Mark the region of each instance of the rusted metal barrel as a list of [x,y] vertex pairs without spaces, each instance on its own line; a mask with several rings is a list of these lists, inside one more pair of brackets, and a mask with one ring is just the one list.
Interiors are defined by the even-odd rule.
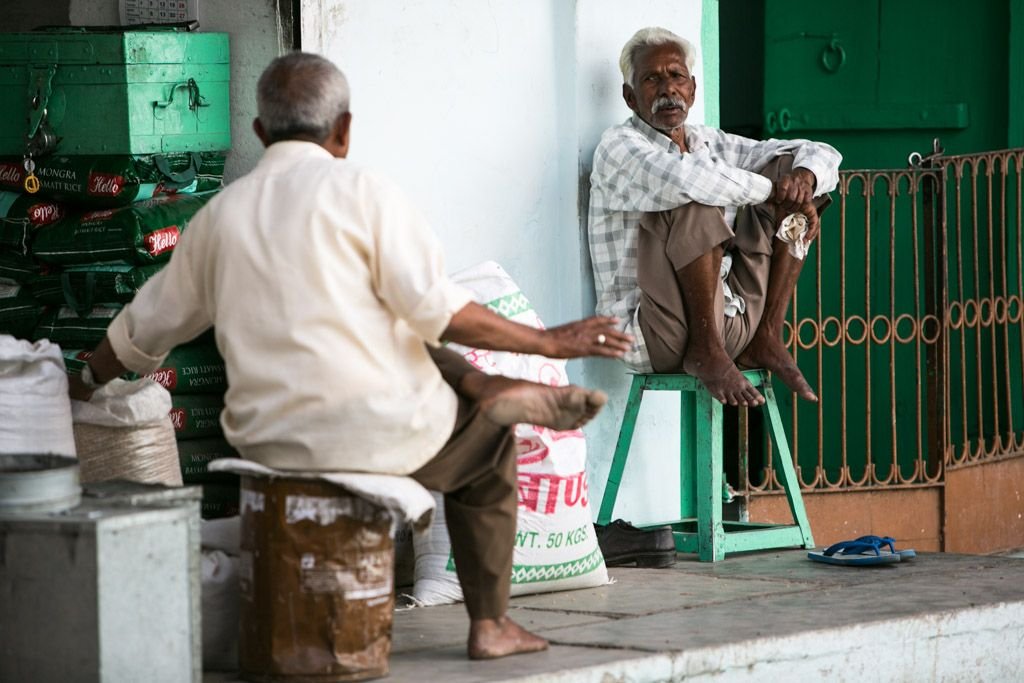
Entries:
[[243,476],[241,482],[241,627],[239,649],[240,667],[243,679],[260,682],[317,683],[366,680],[387,675],[394,601],[393,582],[394,550],[390,532],[391,516],[386,510],[319,480]]

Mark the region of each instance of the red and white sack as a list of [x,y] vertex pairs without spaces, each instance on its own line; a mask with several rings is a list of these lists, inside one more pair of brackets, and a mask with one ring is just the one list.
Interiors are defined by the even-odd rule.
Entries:
[[[557,432],[546,428],[520,424],[515,431],[518,456],[518,491],[519,505],[511,590],[512,596],[591,587],[608,583],[607,570],[593,530],[586,474],[586,444],[582,430]],[[445,604],[463,599],[450,552],[450,543],[444,521],[442,496],[435,494],[439,508],[430,532],[414,536],[416,559],[414,598],[424,605]],[[495,262],[487,262],[456,273],[451,279],[473,292],[477,301],[505,317],[538,328],[544,327],[532,306],[507,273]],[[521,354],[472,349],[453,344],[448,347],[463,354],[467,360],[481,371],[558,386],[568,385],[565,361]]]

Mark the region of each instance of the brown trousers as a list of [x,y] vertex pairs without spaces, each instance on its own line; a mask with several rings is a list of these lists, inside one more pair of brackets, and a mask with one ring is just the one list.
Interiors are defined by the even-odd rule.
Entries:
[[[734,294],[746,301],[746,312],[730,317],[724,315],[724,293],[720,282],[715,300],[716,318],[726,353],[735,359],[750,342],[760,323],[765,308],[775,233],[777,228],[774,206],[765,204],[740,208],[734,230],[725,222],[721,208],[691,202],[671,210],[645,214],[641,221],[638,239],[638,283],[641,290],[639,321],[652,366],[656,372],[669,373],[680,372],[689,332],[685,308],[676,273],[720,244],[732,255],[732,267],[726,281]],[[792,155],[783,155],[768,164],[760,173],[773,181],[792,170]],[[826,195],[815,200],[820,212],[831,202]]]
[[[459,404],[455,427],[448,442],[434,458],[410,476],[424,486],[444,494],[445,513],[456,570],[463,592],[467,611],[472,619],[497,618],[503,616],[508,608],[518,505],[516,472],[517,461],[512,429],[495,424],[482,415],[477,404],[459,395]],[[430,353],[447,383],[456,390],[465,374],[477,371],[460,355],[447,349],[431,349]]]

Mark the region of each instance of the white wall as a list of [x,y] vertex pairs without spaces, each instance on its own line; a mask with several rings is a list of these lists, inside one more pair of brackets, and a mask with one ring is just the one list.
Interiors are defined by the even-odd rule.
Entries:
[[[445,245],[450,271],[493,258],[514,277],[549,326],[593,313],[594,298],[585,235],[587,189],[591,156],[603,129],[627,118],[617,64],[620,48],[637,28],[662,24],[701,45],[703,6],[715,0],[491,0],[453,0],[443,3],[432,0],[302,0],[302,48],[326,54],[348,74],[353,92],[353,158],[381,169],[396,179],[424,210]],[[633,463],[617,514],[640,522],[672,516],[678,505],[676,401],[655,395],[641,417]],[[608,361],[573,362],[570,369],[575,381],[607,390],[613,401],[589,429],[591,499],[597,507],[613,449],[628,382],[623,365]],[[701,123],[705,112],[701,87],[690,120]],[[655,454],[669,466],[653,463]]]
[[303,49],[321,51],[344,69],[352,87],[353,133],[350,158],[384,170],[400,184],[424,210],[444,242],[450,271],[493,258],[518,280],[545,320],[558,322],[578,315],[581,299],[578,229],[575,201],[577,174],[574,150],[575,128],[572,56],[573,13],[571,3],[458,0],[444,3],[428,0],[376,0],[372,2],[308,0],[302,9]]
[[[714,4],[706,0],[647,0],[631,3],[614,0],[578,0],[576,46],[578,135],[576,154],[580,168],[581,222],[585,234],[586,204],[593,153],[602,133],[609,125],[623,121],[631,113],[622,100],[618,60],[621,48],[637,29],[648,26],[664,26],[692,42],[699,49],[694,71],[698,79],[697,97],[687,120],[692,123],[705,122],[705,91],[699,75],[705,72],[702,50],[704,4]],[[652,392],[645,394],[614,515],[636,523],[668,521],[678,518],[679,502],[678,430],[679,402],[677,395]],[[596,518],[615,445],[631,379],[622,364],[600,360],[581,361],[580,383],[607,391],[611,400],[596,420],[587,428],[591,499]],[[585,259],[588,300],[581,314],[591,314],[594,304],[589,257]],[[716,33],[718,24],[707,28]]]

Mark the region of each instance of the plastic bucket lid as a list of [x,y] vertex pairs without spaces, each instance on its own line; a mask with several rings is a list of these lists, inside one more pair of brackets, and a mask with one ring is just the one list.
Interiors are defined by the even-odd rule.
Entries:
[[78,460],[73,457],[47,454],[0,454],[0,515],[59,512],[78,505],[81,498]]

